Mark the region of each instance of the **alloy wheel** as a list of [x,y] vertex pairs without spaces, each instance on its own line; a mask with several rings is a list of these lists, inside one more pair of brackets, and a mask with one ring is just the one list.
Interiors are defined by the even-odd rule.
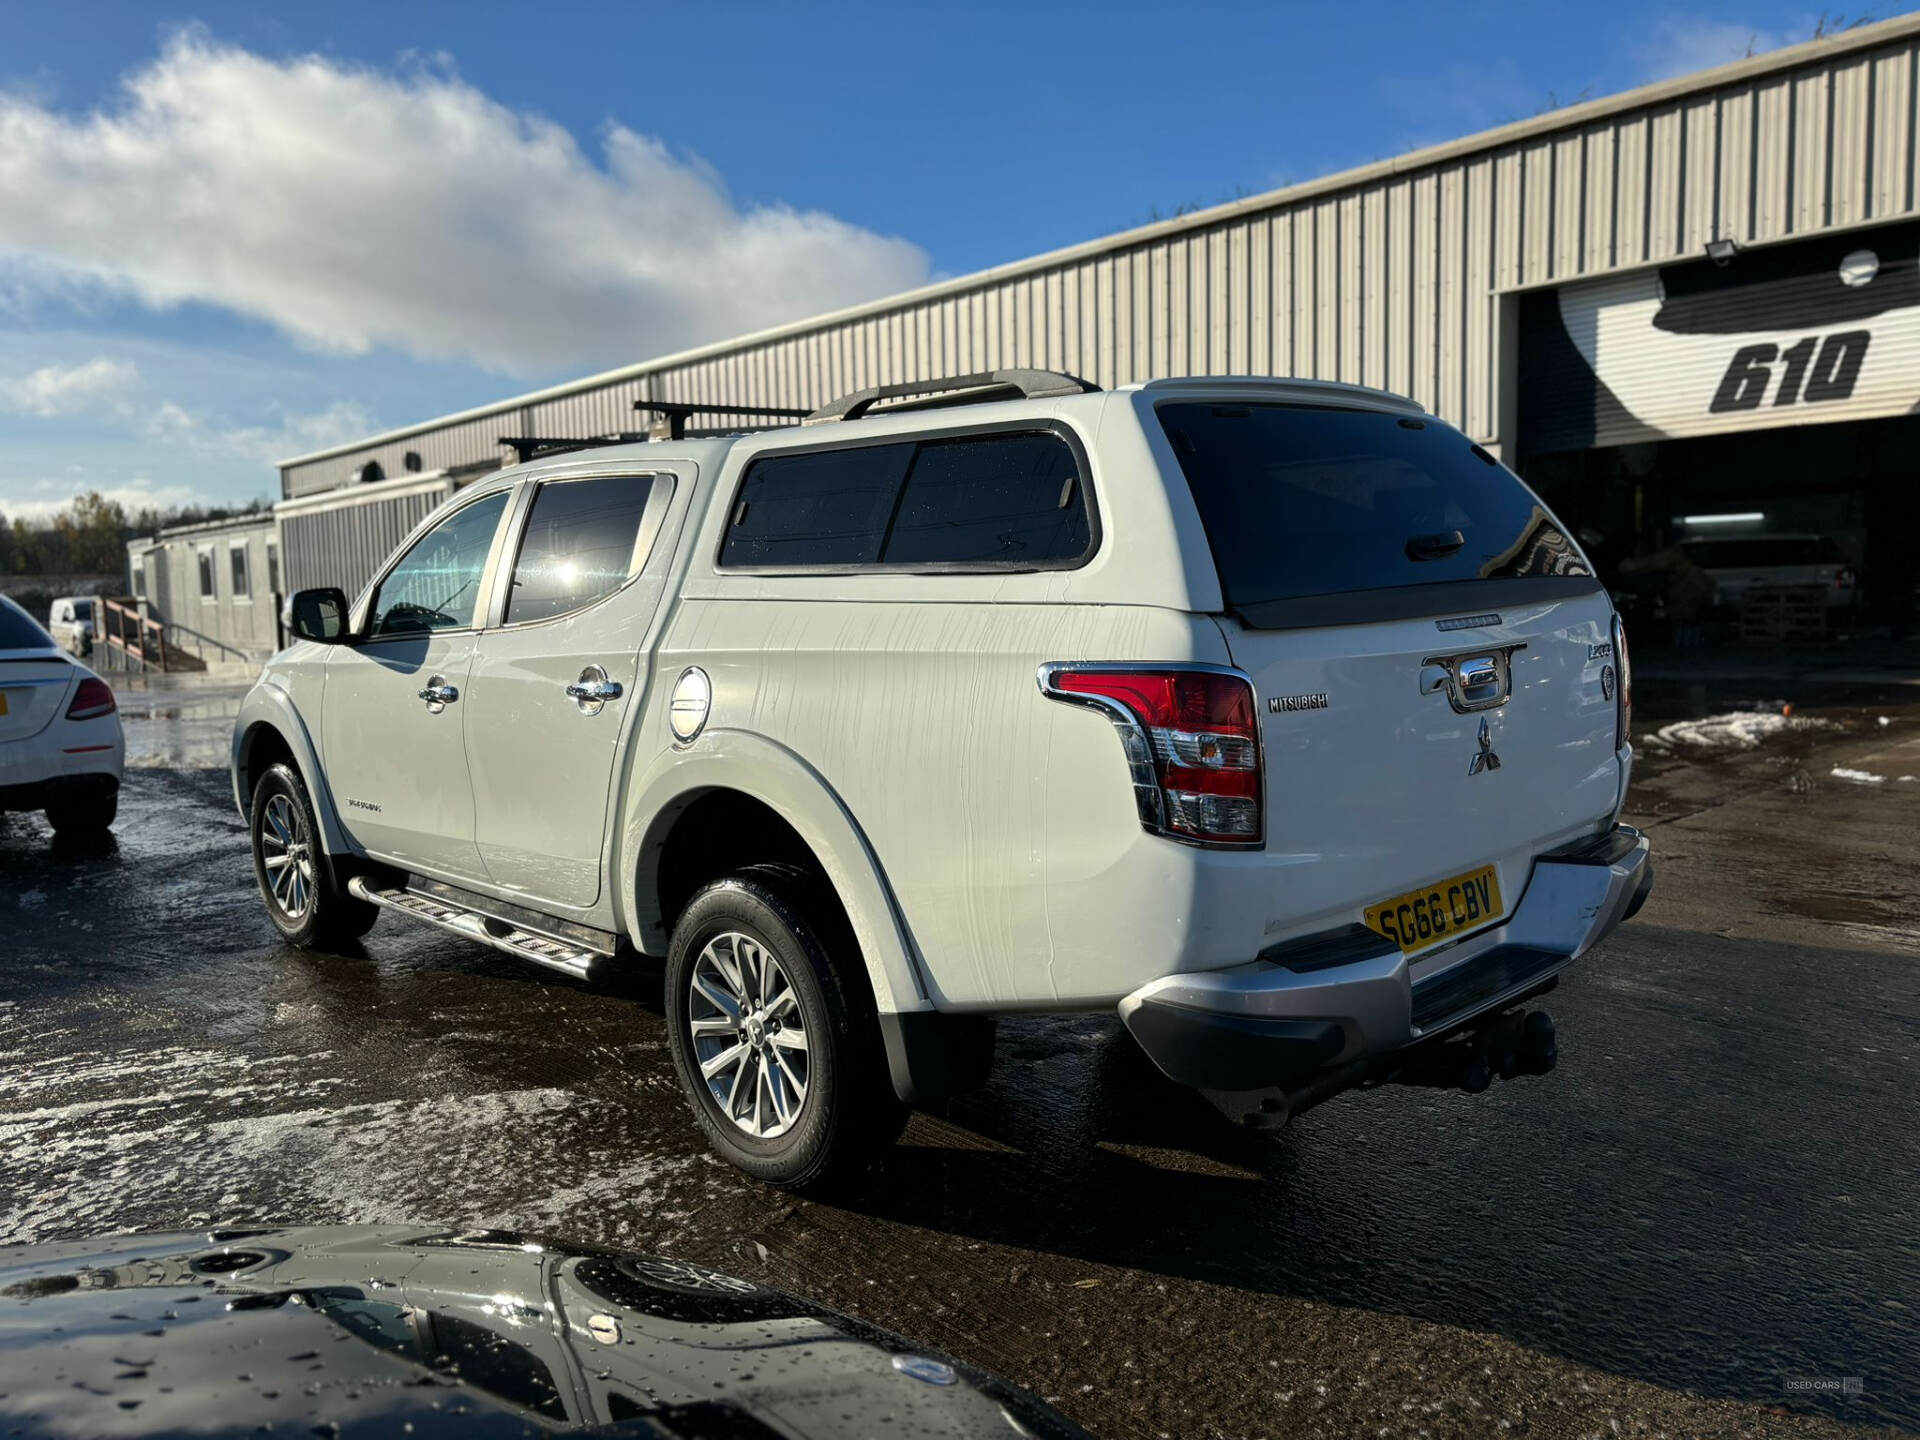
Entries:
[[306,823],[291,798],[283,794],[275,794],[269,798],[262,815],[260,835],[263,863],[272,899],[283,916],[290,922],[300,921],[312,906],[315,874],[311,842]]
[[800,999],[780,961],[765,945],[736,930],[717,935],[703,947],[692,969],[687,1009],[696,1063],[716,1105],[736,1128],[755,1139],[772,1139],[793,1128],[806,1102],[810,1072],[809,1044]]

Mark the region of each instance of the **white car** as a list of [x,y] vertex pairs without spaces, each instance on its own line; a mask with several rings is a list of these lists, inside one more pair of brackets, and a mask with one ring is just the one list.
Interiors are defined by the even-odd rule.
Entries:
[[98,627],[96,620],[96,600],[92,597],[76,596],[55,598],[50,609],[48,631],[59,645],[73,655],[84,657],[91,654]]
[[104,680],[66,653],[40,624],[14,601],[0,595],[0,811],[44,811],[56,832],[66,837],[106,831],[115,819],[124,762],[124,741],[114,693]]
[[1819,589],[1823,604],[1831,610],[1855,606],[1859,593],[1857,573],[1832,537],[1814,534],[1770,534],[1689,540],[1681,546],[1688,559],[1713,581],[1715,605],[1737,609],[1745,603],[1749,591],[1780,588]]
[[796,424],[745,435],[567,447],[477,481],[420,524],[358,597],[307,589],[289,603],[296,643],[271,660],[237,717],[232,769],[269,915],[295,945],[345,942],[390,910],[572,975],[663,959],[670,1044],[694,1114],[719,1154],[766,1181],[807,1186],[900,1132],[906,1104],[984,1080],[1000,1015],[1075,1012],[1115,1014],[1166,1076],[1209,1093],[1237,1123],[1269,1126],[1351,1086],[1457,1068],[1465,1086],[1552,1060],[1551,1024],[1519,1008],[1635,910],[1653,882],[1647,839],[1617,822],[1631,767],[1626,657],[1616,613],[1585,557],[1532,492],[1486,450],[1406,399],[1350,386],[1289,380],[1176,379],[1104,392],[1071,376],[1022,369],[847,395]]

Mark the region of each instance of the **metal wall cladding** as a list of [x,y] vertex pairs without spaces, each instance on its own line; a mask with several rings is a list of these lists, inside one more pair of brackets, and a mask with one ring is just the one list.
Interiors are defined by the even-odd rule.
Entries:
[[1904,222],[1737,254],[1722,264],[1696,259],[1529,296],[1522,327],[1522,366],[1529,379],[1522,400],[1522,439],[1530,453],[1753,429],[1907,414],[1920,408],[1920,223]]
[[451,491],[450,482],[440,489],[302,513],[283,514],[280,519],[286,592],[336,585],[353,598],[416,525],[442,502]]
[[1500,441],[1500,294],[1698,255],[1712,237],[1755,245],[1915,212],[1920,25],[1902,19],[1821,47],[1812,55],[1756,61],[1738,78],[1715,85],[1663,87],[1631,109],[1599,102],[1465,142],[1203,213],[856,312],[583,383],[570,393],[499,408],[386,443],[286,467],[289,496],[332,487],[371,457],[396,476],[405,450],[418,450],[427,468],[467,466],[499,456],[501,434],[587,435],[645,427],[630,406],[639,397],[808,408],[865,386],[1016,366],[1065,369],[1107,386],[1165,376],[1205,373],[1298,375],[1363,383],[1409,395],[1479,439]]

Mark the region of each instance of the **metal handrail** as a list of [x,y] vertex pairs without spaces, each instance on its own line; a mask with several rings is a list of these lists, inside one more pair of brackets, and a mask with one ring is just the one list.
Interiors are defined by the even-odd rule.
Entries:
[[244,662],[250,658],[245,651],[197,631],[177,622],[163,621],[158,622],[166,632],[177,632],[192,639],[200,647],[211,647]]

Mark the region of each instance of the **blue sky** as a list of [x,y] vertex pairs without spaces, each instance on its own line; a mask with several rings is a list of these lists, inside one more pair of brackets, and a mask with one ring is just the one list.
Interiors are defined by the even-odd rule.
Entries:
[[0,513],[38,513],[89,487],[133,501],[239,500],[274,489],[273,459],[567,378],[1089,239],[1197,205],[1248,195],[1811,36],[1820,13],[1791,5],[1541,4],[776,6],[365,4],[138,6],[67,1],[10,10],[0,51]]

